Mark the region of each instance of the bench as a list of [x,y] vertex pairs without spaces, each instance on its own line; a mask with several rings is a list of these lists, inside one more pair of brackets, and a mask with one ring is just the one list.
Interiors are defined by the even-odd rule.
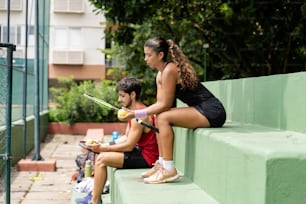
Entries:
[[111,192],[111,196],[112,204],[180,204],[178,203],[186,204],[216,204],[218,203],[210,196],[198,186],[189,179],[190,178],[184,177],[180,178],[179,182],[168,183],[164,184],[145,184],[140,176],[143,171],[148,169],[135,169],[131,170],[123,169],[113,169],[112,172]]
[[118,170],[112,170],[111,197],[113,204],[160,203],[203,203],[207,204],[214,203],[230,204],[275,203],[306,203],[306,183],[302,178],[306,178],[306,135],[297,132],[276,130],[276,129],[260,126],[235,123],[228,123],[222,128],[216,128],[189,130],[182,128],[175,128],[176,133],[175,150],[175,163],[182,176],[179,182],[163,184],[144,184],[140,174],[146,169]]
[[[225,104],[229,119],[223,128],[201,128],[193,130],[175,127],[175,136],[174,157],[175,165],[183,176],[181,182],[165,184],[143,184],[140,174],[143,170],[112,170],[111,194],[112,204],[161,203],[184,203],[203,203],[238,204],[286,204],[290,203],[301,204],[306,203],[306,161],[306,123],[305,118],[306,112],[304,88],[306,84],[306,72],[284,75],[210,82],[204,84]],[[177,106],[185,106],[179,100]]]
[[176,163],[179,169],[189,178],[222,204],[231,203],[239,204],[250,203],[306,203],[306,183],[300,179],[306,177],[306,135],[301,133],[290,131],[283,131],[261,126],[243,124],[229,123],[224,126],[224,128],[188,130],[180,130],[176,137]]
[[100,128],[96,129],[88,129],[86,132],[86,136],[85,134],[84,140],[93,139],[91,140],[103,141],[104,133],[104,129]]

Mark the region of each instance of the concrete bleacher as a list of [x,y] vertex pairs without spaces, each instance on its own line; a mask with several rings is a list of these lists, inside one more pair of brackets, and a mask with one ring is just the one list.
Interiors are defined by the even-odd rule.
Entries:
[[181,130],[180,135],[176,137],[176,165],[182,172],[196,184],[219,202],[228,204],[276,203],[306,203],[305,191],[306,189],[306,183],[300,178],[306,178],[306,138],[305,134],[289,131],[282,131],[267,127],[244,124],[228,123],[223,128],[188,130]]
[[306,135],[305,116],[306,112],[304,88],[306,84],[306,72],[299,73],[232,80],[209,82],[205,84],[213,93],[221,99],[225,106],[228,114],[228,120],[224,128],[188,130],[181,128],[176,128],[176,145],[175,162],[179,169],[210,195],[221,203],[306,203],[305,191],[306,187],[301,178],[305,178],[306,152],[306,145],[305,141]]
[[114,180],[111,184],[112,198],[111,196],[112,203],[137,204],[135,203],[156,204],[173,204],[177,203],[200,204],[215,204],[219,203],[215,200],[204,191],[187,177],[180,178],[179,182],[168,183],[160,185],[152,185],[144,184],[143,180],[140,176],[142,172],[148,169],[140,169],[128,170],[118,169],[113,171]]
[[[306,72],[299,73],[240,79],[209,82],[204,83],[223,103],[227,111],[228,119],[223,128],[201,128],[193,130],[175,127],[175,150],[174,154],[175,164],[182,175],[181,181],[170,184],[143,184],[140,174],[141,170],[112,170],[112,178],[111,191],[113,204],[130,203],[198,203],[243,204],[289,204],[306,203],[306,161],[306,118],[306,95],[304,89],[306,85]],[[178,107],[185,105],[178,101]]]

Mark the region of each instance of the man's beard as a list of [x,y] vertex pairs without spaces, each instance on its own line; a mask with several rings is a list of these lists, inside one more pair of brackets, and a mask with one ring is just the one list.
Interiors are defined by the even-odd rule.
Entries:
[[124,107],[129,109],[132,105],[132,100],[130,98],[129,101]]

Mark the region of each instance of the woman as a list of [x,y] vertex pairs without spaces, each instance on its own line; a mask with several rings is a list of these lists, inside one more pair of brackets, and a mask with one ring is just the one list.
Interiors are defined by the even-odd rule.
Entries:
[[[148,40],[144,45],[145,61],[149,66],[158,70],[156,78],[157,90],[156,102],[144,109],[140,110],[128,110],[127,116],[118,118],[121,120],[127,120],[133,118],[139,118],[156,114],[157,116],[156,124],[159,129],[159,133],[157,136],[159,151],[159,158],[154,167],[142,175],[145,183],[158,183],[171,182],[177,180],[179,176],[173,162],[173,152],[174,134],[172,126],[188,128],[199,128],[220,127],[224,124],[226,117],[226,113],[224,108],[220,101],[206,88],[199,81],[193,68],[184,54],[179,47],[171,40],[166,40],[157,36]],[[188,107],[173,108],[176,99],[179,99],[188,105]]]

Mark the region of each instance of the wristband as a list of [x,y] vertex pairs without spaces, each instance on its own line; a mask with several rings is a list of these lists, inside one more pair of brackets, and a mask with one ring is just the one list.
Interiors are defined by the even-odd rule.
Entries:
[[115,145],[116,144],[115,141],[111,141],[110,140],[109,145]]
[[141,109],[139,110],[135,110],[134,115],[135,113],[135,118],[137,118],[146,117],[148,114],[147,109]]

